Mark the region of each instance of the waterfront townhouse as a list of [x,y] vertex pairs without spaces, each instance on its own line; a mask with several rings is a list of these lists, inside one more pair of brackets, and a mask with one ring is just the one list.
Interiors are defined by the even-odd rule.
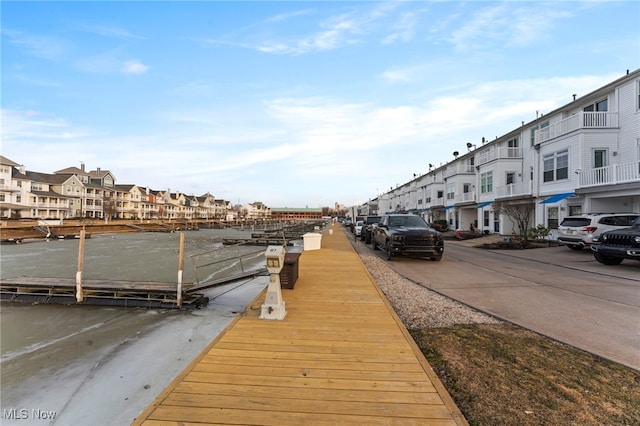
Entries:
[[[80,168],[72,167],[59,170],[52,174],[27,171],[25,167],[3,156],[0,156],[0,216],[4,218],[61,219],[78,217],[100,219],[131,219],[140,220],[159,219],[164,220],[187,219],[235,219],[231,203],[224,200],[217,200],[209,192],[201,196],[188,196],[179,192],[157,191],[148,188],[144,189],[134,184],[118,185],[112,172],[98,168],[88,173],[82,163]],[[263,205],[262,210],[267,211],[267,207]]]
[[477,229],[488,232],[511,234],[516,233],[513,220],[500,212],[496,205],[520,206],[532,210],[530,226],[541,225],[555,230],[564,217],[589,212],[640,212],[640,70],[636,70],[607,85],[581,97],[574,96],[571,102],[547,114],[538,114],[536,119],[490,141],[483,138],[476,144],[467,141],[465,150],[452,152],[453,160],[438,167],[429,164],[429,170],[424,174],[379,196],[380,213],[406,211],[422,214],[430,223],[445,219],[450,227],[457,229]]
[[591,212],[640,212],[640,70],[631,73],[560,108],[547,115],[544,120],[538,120],[539,129],[536,130],[531,142],[536,152],[534,170],[538,178],[536,192],[542,200],[538,202],[536,214],[539,223],[552,228],[565,216]]
[[116,214],[118,218],[127,219],[136,219],[141,218],[140,214],[143,197],[143,190],[136,185],[130,184],[118,184],[114,186],[117,202],[116,206],[117,210]]
[[70,178],[62,178],[49,174],[27,171],[25,167],[3,156],[0,156],[0,208],[3,217],[54,218],[63,218],[70,215],[72,198],[54,189],[57,182],[72,181],[79,187],[83,186],[78,179]]

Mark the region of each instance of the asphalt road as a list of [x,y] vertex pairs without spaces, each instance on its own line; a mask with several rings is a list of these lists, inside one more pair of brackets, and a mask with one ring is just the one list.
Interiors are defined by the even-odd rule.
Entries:
[[592,353],[640,370],[640,262],[626,261],[616,266],[606,266],[597,262],[589,251],[577,252],[564,247],[553,247],[525,250],[488,250],[467,246],[469,242],[446,241],[445,257],[439,262],[420,259],[396,258],[388,264],[403,276],[472,307]]

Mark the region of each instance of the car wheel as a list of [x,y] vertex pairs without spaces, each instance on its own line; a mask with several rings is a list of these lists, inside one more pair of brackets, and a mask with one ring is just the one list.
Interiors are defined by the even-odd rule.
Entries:
[[441,254],[440,256],[430,257],[429,259],[432,261],[440,261],[442,258]]
[[583,250],[583,247],[579,245],[567,245],[568,248],[572,250],[579,251]]
[[393,256],[392,245],[390,241],[387,241],[385,247],[385,256],[388,261],[392,260]]
[[602,253],[595,252],[594,255],[595,259],[599,262],[606,265],[616,265],[620,264],[623,260],[623,258],[612,257],[601,254]]

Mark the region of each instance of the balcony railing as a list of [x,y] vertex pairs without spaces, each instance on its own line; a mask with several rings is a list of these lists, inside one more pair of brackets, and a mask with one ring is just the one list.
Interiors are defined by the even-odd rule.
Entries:
[[22,187],[13,184],[9,184],[5,183],[0,185],[0,190],[7,191],[18,192],[22,191]]
[[501,159],[516,159],[523,158],[522,148],[518,147],[498,147],[500,148],[490,149],[482,152],[478,154],[476,161],[478,165],[480,165],[494,160]]
[[580,188],[596,186],[611,185],[621,183],[640,182],[640,161],[635,162],[592,169],[582,171],[578,171],[578,187]]
[[456,165],[452,165],[448,166],[445,172],[445,177],[449,177],[457,174],[468,173],[475,173],[474,166],[469,164],[458,164]]
[[475,202],[476,195],[474,190],[474,192],[469,192],[456,195],[454,200],[456,204],[457,203]]
[[496,194],[497,198],[508,197],[520,196],[527,195],[532,195],[533,188],[533,184],[532,180],[527,182],[523,182],[515,183],[503,186],[496,186]]
[[618,114],[611,112],[581,112],[565,119],[551,124],[547,127],[540,129],[535,132],[535,145],[563,135],[579,129],[593,129],[614,128],[618,127]]

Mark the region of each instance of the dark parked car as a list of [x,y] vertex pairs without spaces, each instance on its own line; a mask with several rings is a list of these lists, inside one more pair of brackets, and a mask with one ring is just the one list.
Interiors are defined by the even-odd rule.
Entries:
[[381,216],[366,216],[364,220],[364,226],[362,230],[359,238],[367,244],[371,243],[372,239],[372,230],[373,226],[377,226],[377,225],[381,218]]
[[631,227],[604,232],[599,237],[594,243],[591,248],[597,261],[606,265],[618,265],[625,259],[640,260],[640,218],[637,218]]
[[438,261],[441,260],[444,250],[444,241],[441,233],[432,228],[419,216],[411,214],[385,214],[381,219],[377,226],[373,228],[373,232],[372,241],[374,250],[383,249],[388,260],[391,260],[394,255],[399,255],[421,257],[427,257],[432,260]]

